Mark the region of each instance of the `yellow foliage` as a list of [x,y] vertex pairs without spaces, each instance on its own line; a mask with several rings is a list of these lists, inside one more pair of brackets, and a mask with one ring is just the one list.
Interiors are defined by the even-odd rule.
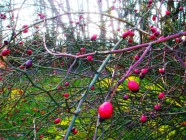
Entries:
[[10,99],[15,99],[19,97],[23,94],[23,90],[19,89],[12,89],[10,95]]

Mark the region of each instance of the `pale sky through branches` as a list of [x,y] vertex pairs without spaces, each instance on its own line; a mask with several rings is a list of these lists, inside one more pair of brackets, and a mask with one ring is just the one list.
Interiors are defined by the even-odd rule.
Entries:
[[[23,5],[24,0],[13,0],[12,3],[12,9],[20,8],[23,3],[22,9],[19,11],[20,10],[15,10],[13,14],[16,19],[18,12],[19,14],[17,22],[16,29],[16,30],[20,30],[23,25],[30,25],[36,23],[39,18],[38,13],[43,12],[41,13],[46,15],[46,19],[57,15],[52,11],[54,11],[49,3],[49,0],[26,0],[24,4]],[[69,0],[70,6],[70,12],[82,12],[80,11],[87,12],[99,12],[99,7],[101,5],[103,13],[109,10],[110,10],[109,14],[113,16],[118,17],[118,12],[114,9],[118,9],[122,8],[119,0],[103,0],[100,4],[99,6],[98,2],[102,0],[70,0]],[[121,24],[119,24],[119,22],[115,20],[111,21],[111,19],[109,18],[103,17],[104,20],[106,28],[106,37],[112,38],[115,36],[114,35],[113,31],[118,33],[120,34],[124,31],[126,30],[125,25]],[[100,16],[95,14],[92,14],[88,17],[87,13],[86,15],[82,15],[85,17],[87,25],[89,28],[89,35],[94,34],[100,34],[100,26],[102,26],[102,24],[100,21]],[[53,0],[54,4],[60,14],[64,14],[65,12],[69,12],[67,7],[66,0]],[[72,24],[76,25],[74,24],[79,21],[78,16],[73,14],[71,16],[74,23]],[[69,24],[69,20],[67,16],[62,16],[63,23]],[[135,5],[138,7],[132,7],[132,9],[135,9],[139,11],[139,5]],[[24,36],[28,36],[32,35],[32,32],[28,32],[30,33],[24,34]],[[4,24],[9,25],[9,21],[5,21]],[[121,28],[120,32],[116,32],[118,28]],[[64,36],[61,34],[59,34],[59,38],[61,38]],[[153,10],[153,14],[157,13]],[[58,28],[58,32],[62,31]],[[43,32],[46,29],[42,29]],[[130,21],[130,18],[127,19]],[[88,5],[87,7],[87,3],[88,1]]]

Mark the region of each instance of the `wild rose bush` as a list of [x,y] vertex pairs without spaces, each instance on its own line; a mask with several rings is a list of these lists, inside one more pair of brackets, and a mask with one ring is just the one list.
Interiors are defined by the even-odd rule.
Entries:
[[[1,38],[1,44],[0,49],[1,53],[0,86],[0,105],[1,109],[0,120],[0,135],[1,139],[86,139],[107,139],[111,140],[130,139],[183,139],[185,135],[185,121],[186,61],[186,44],[185,1],[179,1],[164,0],[124,1],[119,0],[109,1],[99,0],[93,2],[94,6],[99,10],[90,9],[92,2],[84,1],[85,7],[77,12],[73,8],[72,1],[53,2],[49,0],[45,3],[33,3],[31,7],[36,8],[36,4],[40,9],[33,12],[32,17],[29,22],[25,23],[16,8],[14,10],[6,9],[6,5],[16,6],[15,4],[6,1],[2,5],[5,9],[0,12]],[[24,9],[28,3],[24,2],[18,11]],[[81,1],[79,5],[84,4]]]

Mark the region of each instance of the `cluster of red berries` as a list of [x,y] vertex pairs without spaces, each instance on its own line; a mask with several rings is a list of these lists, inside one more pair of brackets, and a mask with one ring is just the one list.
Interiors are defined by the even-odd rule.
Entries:
[[150,35],[149,39],[152,40],[153,40],[160,36],[160,32],[156,29],[158,28],[156,28],[152,26],[150,28],[152,33],[154,33]]
[[129,30],[127,31],[122,34],[122,38],[124,39],[128,37],[129,37],[128,42],[128,43],[132,43],[133,41],[133,36],[135,35],[133,31],[131,30]]
[[0,14],[0,19],[4,19],[2,20],[6,19],[6,15],[4,14]]

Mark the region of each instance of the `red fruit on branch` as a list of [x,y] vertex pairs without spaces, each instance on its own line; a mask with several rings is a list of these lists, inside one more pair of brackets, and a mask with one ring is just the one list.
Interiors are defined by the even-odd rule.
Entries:
[[129,80],[127,85],[129,90],[131,90],[133,92],[138,92],[139,90],[139,84],[135,81],[131,80],[130,82]]
[[23,45],[23,42],[21,41],[18,43],[21,45]]
[[135,60],[139,60],[140,57],[137,55],[135,55],[134,58]]
[[95,34],[91,36],[91,41],[93,41],[97,39],[97,34]]
[[183,9],[183,7],[179,7],[179,10],[182,11]]
[[154,110],[158,111],[160,109],[160,105],[158,104],[157,103],[154,107]]
[[165,72],[164,68],[159,68],[159,72],[160,74],[164,74]]
[[79,132],[78,131],[76,128],[73,132],[74,136],[75,135]]
[[129,34],[129,36],[133,37],[134,36],[134,32],[132,31],[130,31]]
[[89,89],[94,90],[94,86],[93,86]]
[[100,118],[107,119],[108,119],[112,116],[113,112],[113,107],[111,103],[109,102],[105,102],[99,106],[98,111],[98,112],[100,116]]
[[124,95],[123,99],[126,100],[130,97],[129,96],[127,93],[126,95]]
[[24,29],[23,32],[23,33],[27,33],[28,31],[28,25],[23,25],[22,28]]
[[80,50],[81,52],[85,52],[85,48],[81,48]]
[[0,19],[4,19],[2,20],[6,19],[6,15],[4,14],[0,14]]
[[158,96],[159,100],[160,99],[164,98],[165,95],[164,92],[161,92]]
[[125,39],[130,33],[130,31],[127,31],[122,34],[122,38]]
[[145,115],[142,115],[140,119],[140,120],[142,123],[146,122],[147,119]]
[[129,38],[128,41],[128,43],[132,43],[133,42],[133,38]]
[[166,10],[165,13],[166,15],[170,15],[170,11]]
[[28,50],[25,52],[29,55],[33,54],[32,53],[32,50]]
[[38,137],[41,139],[44,137],[42,134]]
[[87,56],[87,60],[90,61],[94,60],[93,59],[93,56],[89,55],[91,56]]
[[24,69],[24,66],[22,65],[18,67],[21,69]]
[[65,84],[65,86],[69,86],[69,82],[65,82],[64,86]]
[[66,99],[67,97],[68,99],[69,95],[68,93],[64,93],[63,95]]
[[154,33],[158,30],[156,28],[152,26],[151,30],[152,32],[153,33]]
[[2,56],[6,56],[10,54],[10,50],[8,49],[6,49],[2,51],[1,54]]
[[160,32],[158,31],[157,30],[154,34],[155,38],[156,37],[160,36]]
[[56,124],[60,123],[61,119],[60,121],[60,118],[57,118],[54,120],[54,124]]
[[154,14],[152,17],[153,22],[154,21],[156,20],[156,16]]
[[146,68],[142,69],[141,68],[141,73],[145,75],[148,71],[148,69]]
[[57,90],[61,90],[62,88],[63,87],[59,86],[58,85]]
[[177,43],[181,42],[181,39],[180,38],[176,38],[175,40]]
[[140,72],[140,70],[139,69],[135,69],[134,72],[134,74],[139,74]]
[[71,130],[71,132],[74,132],[76,129],[74,126]]
[[152,4],[152,0],[149,0],[148,3],[150,6]]
[[150,35],[149,39],[152,40],[154,40],[156,38],[154,34],[153,34],[151,35]]

